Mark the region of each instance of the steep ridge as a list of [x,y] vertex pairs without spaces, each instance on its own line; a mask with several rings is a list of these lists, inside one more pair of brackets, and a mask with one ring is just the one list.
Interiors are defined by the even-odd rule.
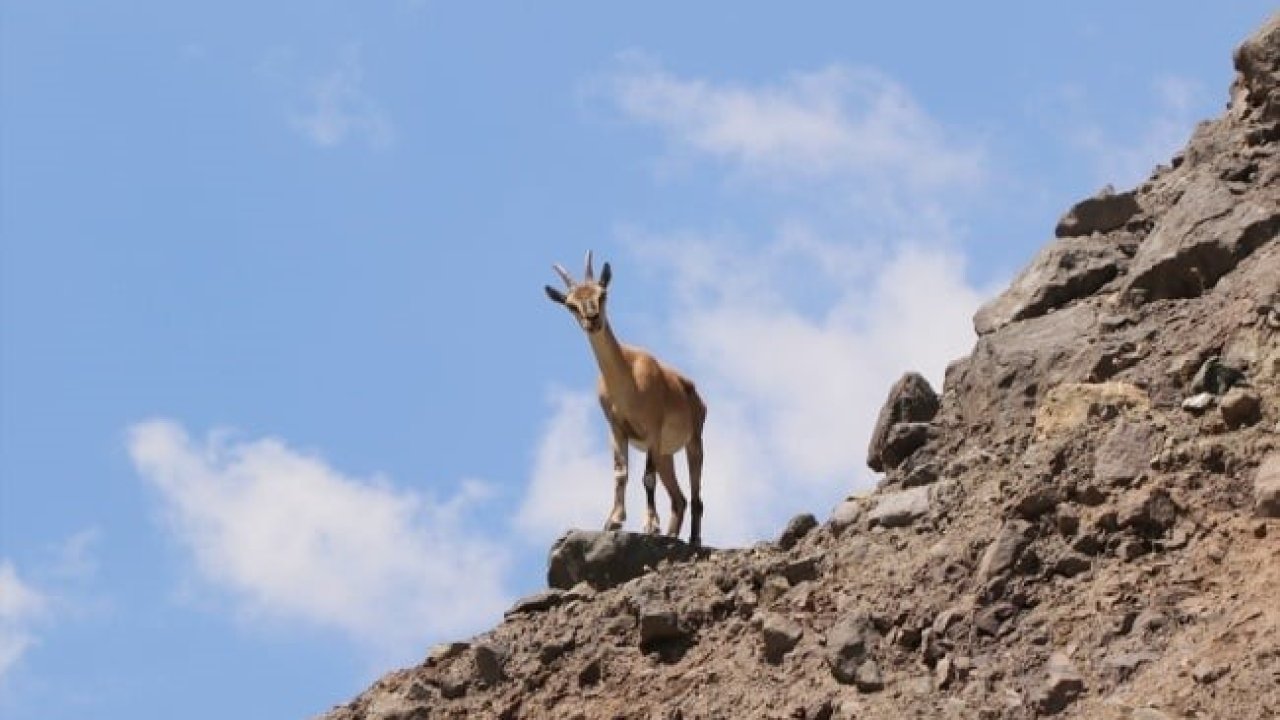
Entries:
[[1011,718],[1280,718],[1280,229],[1280,18],[1278,14],[1234,53],[1237,75],[1226,114],[1199,126],[1185,149],[1133,191],[1101,193],[1070,208],[1050,242],[1004,293],[977,312],[975,350],[949,367],[941,395],[910,373],[892,389],[872,441],[868,462],[885,476],[874,494],[847,498],[825,522],[796,517],[777,540],[741,550],[700,551],[629,534],[569,533],[552,551],[549,590],[518,602],[499,626],[473,639],[434,648],[423,664],[386,675],[360,696],[324,716],[330,720],[457,718]]

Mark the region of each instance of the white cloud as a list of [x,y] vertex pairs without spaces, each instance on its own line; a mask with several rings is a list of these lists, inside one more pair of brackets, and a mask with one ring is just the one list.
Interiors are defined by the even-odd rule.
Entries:
[[4,560],[0,562],[0,679],[4,678],[28,650],[37,643],[34,625],[46,617],[49,607],[49,599],[45,594],[22,579],[11,561]]
[[[322,147],[336,146],[356,137],[362,137],[373,147],[386,147],[394,141],[394,133],[391,122],[383,109],[364,89],[364,73],[359,46],[349,46],[342,51],[338,66],[329,72],[308,82],[305,91],[307,109],[292,116],[292,124],[308,139]],[[276,69],[262,72],[278,72],[279,58],[273,58],[263,66]]]
[[836,65],[818,71],[791,75],[784,82],[754,87],[675,77],[644,57],[634,53],[623,57],[620,69],[608,78],[608,92],[627,118],[664,129],[673,147],[712,156],[756,177],[826,179],[845,176],[864,182],[893,182],[928,188],[969,185],[983,177],[984,156],[979,146],[956,146],[901,85],[876,70]]
[[[684,234],[675,242],[658,237],[632,238],[640,262],[653,263],[674,278],[667,320],[655,333],[668,341],[658,354],[680,359],[710,405],[703,486],[706,505],[705,535],[709,544],[739,544],[772,535],[791,514],[809,511],[821,515],[848,492],[874,482],[864,460],[872,426],[890,385],[905,370],[922,371],[940,392],[945,366],[972,347],[971,317],[985,295],[966,283],[964,258],[952,250],[906,246],[882,257],[867,256],[846,245],[810,240],[813,252],[791,256],[785,268],[778,258],[787,254],[785,236],[753,254],[713,239],[699,241]],[[612,500],[611,464],[605,449],[606,427],[593,395],[558,394],[542,443],[521,517],[530,529],[547,536],[571,526],[593,527],[602,522]],[[821,287],[827,298],[816,311],[789,300],[788,284],[794,276]],[[640,460],[634,457],[628,517],[634,530],[643,516],[637,493]]]
[[[651,347],[660,357],[677,362],[697,383],[709,405],[704,481],[706,542],[714,545],[739,544],[774,535],[789,516],[802,511],[821,515],[852,490],[869,487],[874,477],[865,466],[865,451],[876,416],[892,382],[909,369],[923,372],[940,391],[945,365],[973,347],[971,316],[987,293],[969,285],[950,207],[955,186],[982,180],[985,162],[981,149],[948,140],[948,133],[919,107],[904,88],[876,71],[838,66],[756,88],[683,79],[636,61],[613,77],[614,96],[626,117],[663,129],[668,146],[719,161],[765,190],[775,190],[778,176],[808,180],[803,205],[792,203],[766,238],[686,230],[657,233],[624,227],[619,239],[631,252],[633,264],[615,263],[616,284],[628,273],[657,280],[661,289],[646,291],[646,307],[613,307],[614,324],[622,315],[632,326],[616,328],[623,340]],[[613,491],[604,420],[589,393],[560,393],[553,404],[521,515],[531,530],[549,536],[571,525],[597,526],[609,508]],[[630,527],[637,529],[643,516],[634,491],[629,500]]]
[[349,477],[327,465],[322,459],[298,451],[275,439],[241,440],[216,432],[203,441],[193,440],[175,421],[151,420],[131,427],[127,446],[138,472],[160,493],[171,531],[190,553],[199,577],[228,592],[247,616],[303,621],[345,632],[358,644],[403,657],[431,637],[473,630],[502,611],[507,600],[502,583],[508,554],[495,543],[470,533],[464,521],[467,512],[488,494],[486,486],[474,481],[464,483],[455,496],[443,501],[393,487],[387,480]]

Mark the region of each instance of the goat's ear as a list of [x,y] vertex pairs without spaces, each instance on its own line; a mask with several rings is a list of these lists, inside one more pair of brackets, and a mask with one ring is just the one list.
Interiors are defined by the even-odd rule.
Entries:
[[600,285],[607,288],[611,279],[611,269],[610,265],[607,261],[603,266],[599,280]]
[[548,285],[549,286],[543,286],[548,297],[553,301],[560,304],[564,304],[566,300],[566,296],[560,291]]

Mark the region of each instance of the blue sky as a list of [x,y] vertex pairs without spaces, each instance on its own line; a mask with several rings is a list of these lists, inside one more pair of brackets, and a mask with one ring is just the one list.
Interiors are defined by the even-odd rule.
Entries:
[[[860,461],[887,384],[912,367],[940,382],[946,363],[969,349],[971,312],[1032,256],[1067,205],[1107,184],[1132,186],[1225,104],[1232,48],[1273,9],[1268,2],[891,4],[595,3],[530,4],[411,1],[207,4],[4,0],[0,25],[0,712],[7,718],[306,717],[347,699],[384,670],[420,660],[429,645],[489,627],[512,599],[542,587],[546,547],[565,527],[603,523],[612,493],[604,426],[592,399],[595,369],[581,331],[541,294],[557,260],[577,272],[587,247],[614,265],[611,319],[622,340],[647,345],[695,377],[710,405],[704,534],[709,544],[738,545],[769,537],[795,512],[825,513],[846,494],[875,483]],[[628,511],[633,528],[644,517],[635,481]]]

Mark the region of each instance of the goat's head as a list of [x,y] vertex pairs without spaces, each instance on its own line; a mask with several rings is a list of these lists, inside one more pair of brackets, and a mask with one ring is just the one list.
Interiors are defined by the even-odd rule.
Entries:
[[611,277],[611,268],[607,262],[603,265],[599,280],[595,278],[592,263],[592,254],[589,250],[586,255],[585,272],[582,282],[576,282],[564,268],[558,264],[552,266],[566,286],[567,293],[550,286],[545,287],[546,294],[553,301],[565,306],[587,333],[597,332],[603,327],[605,320],[605,307],[607,299],[607,290]]

